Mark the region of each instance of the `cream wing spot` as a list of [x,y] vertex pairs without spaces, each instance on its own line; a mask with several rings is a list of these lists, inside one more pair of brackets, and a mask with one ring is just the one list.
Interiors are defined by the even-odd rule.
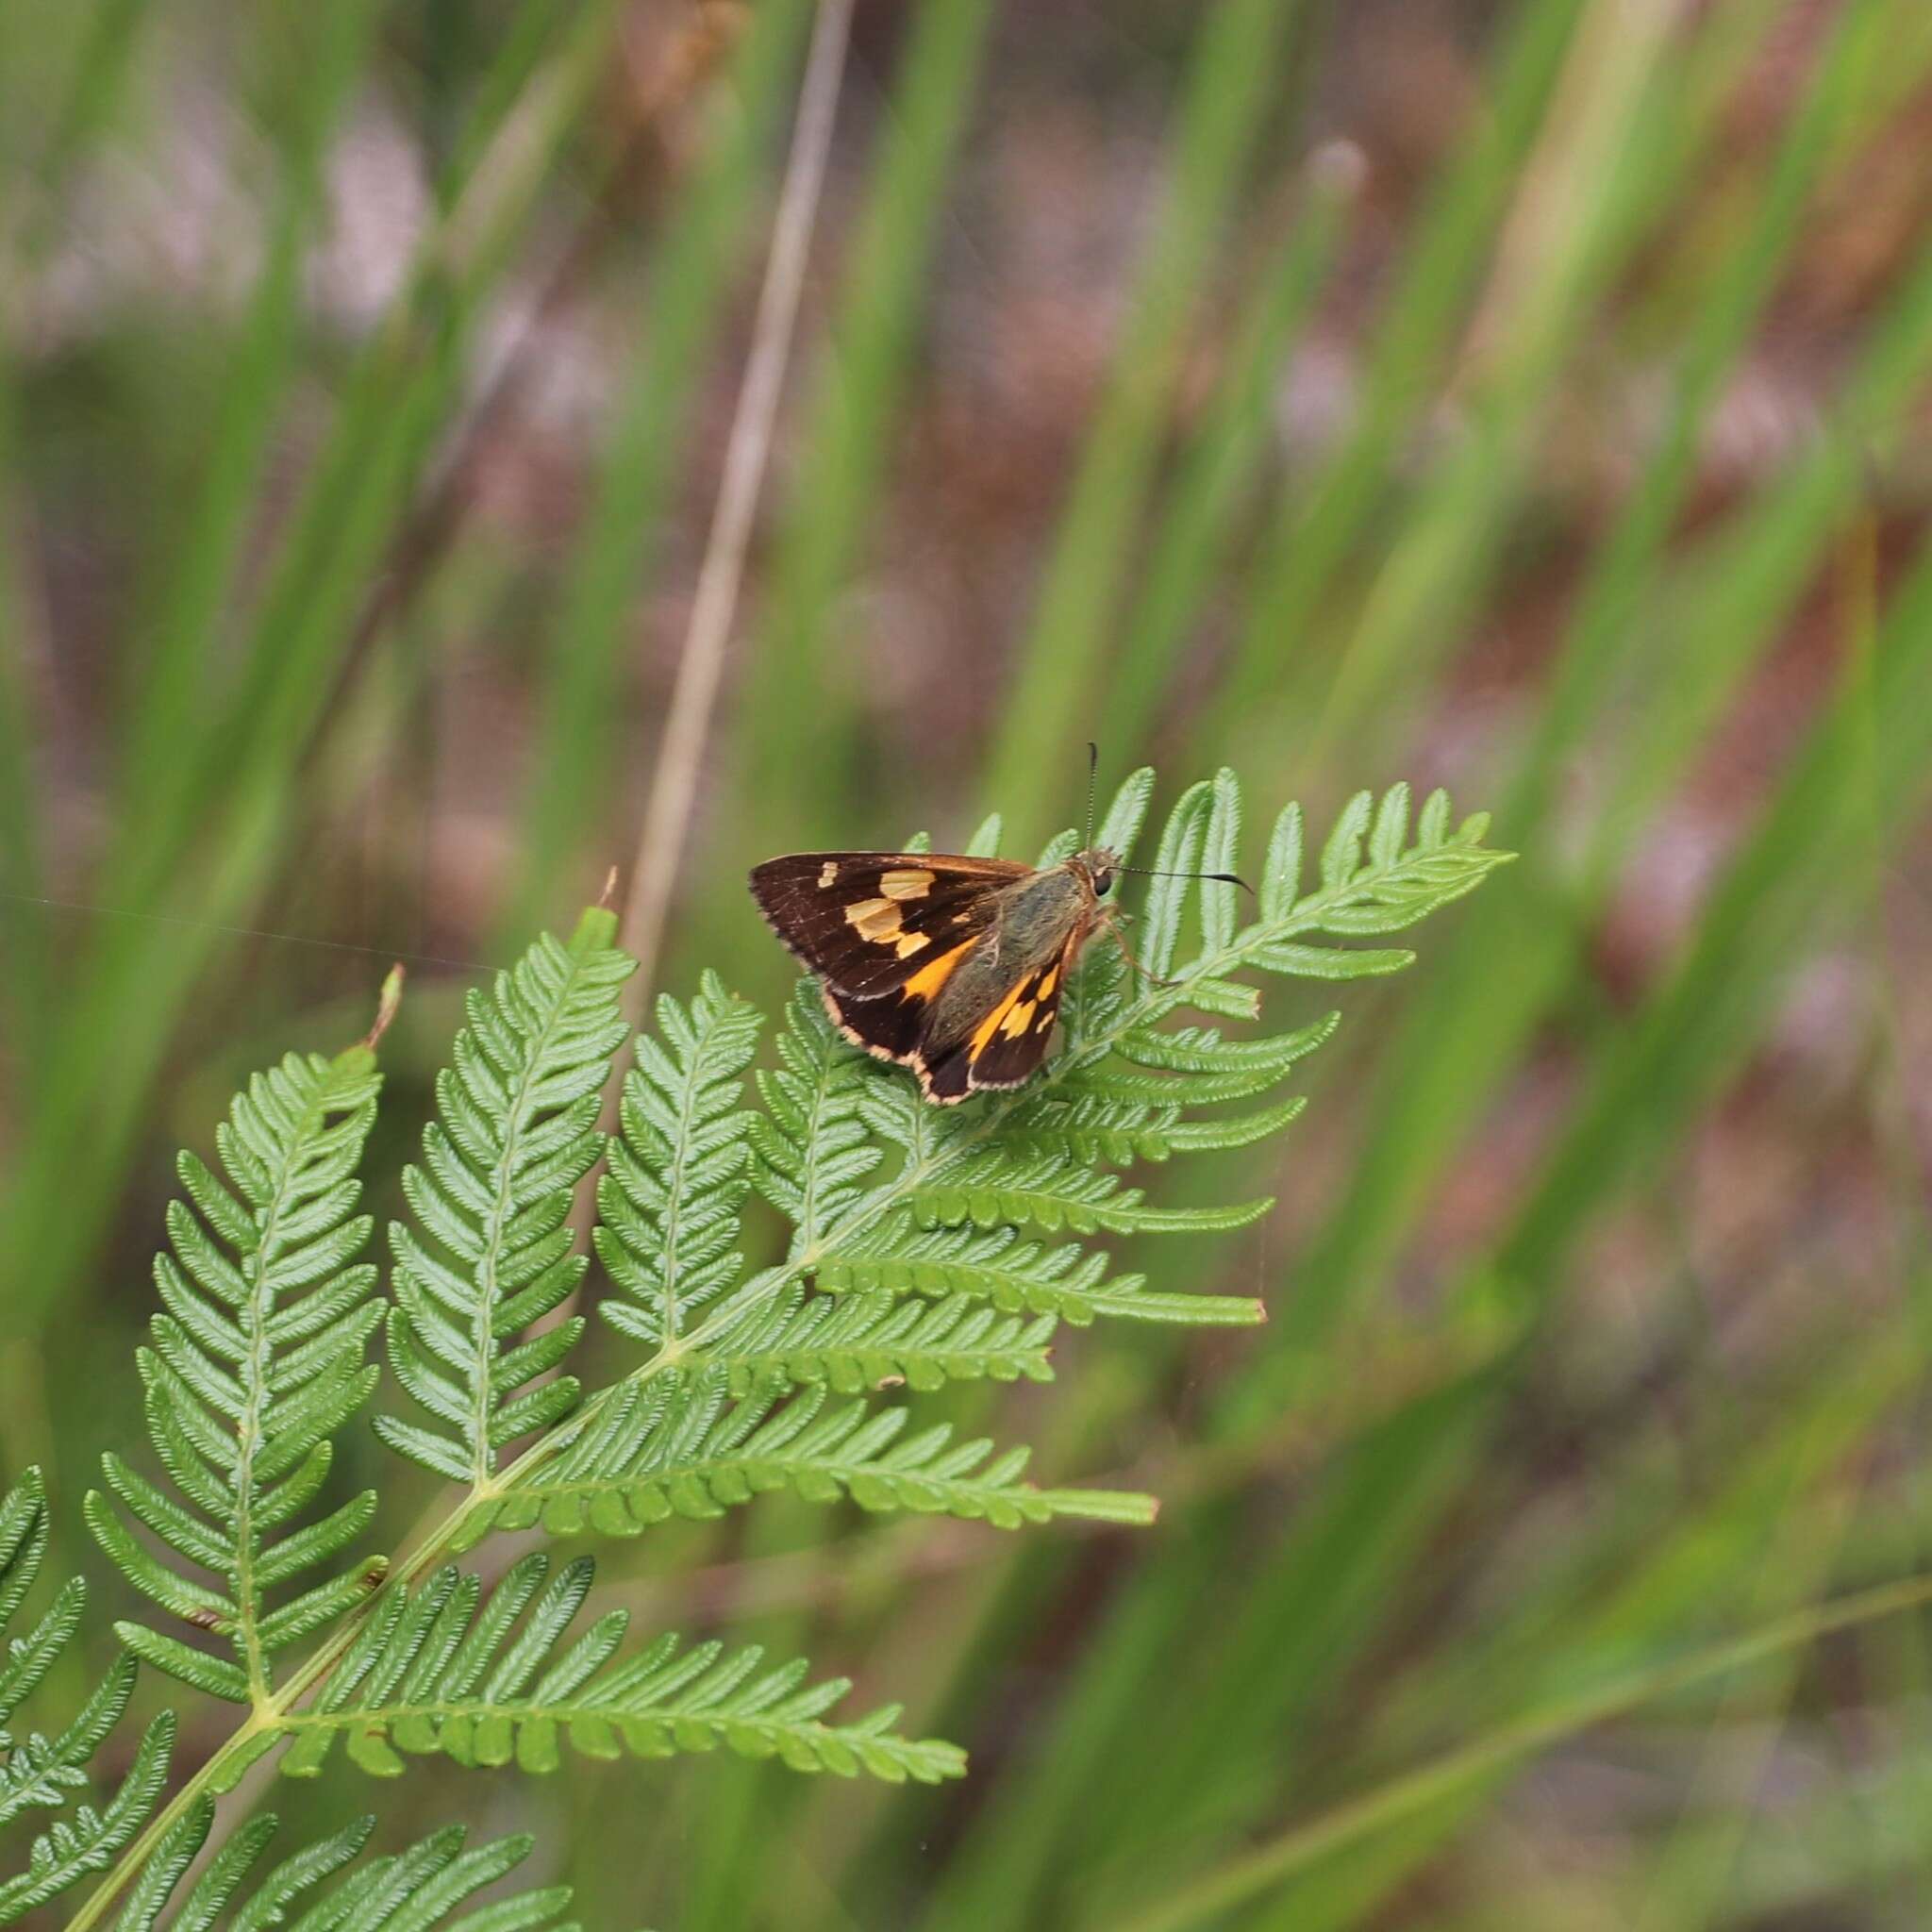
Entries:
[[900,936],[895,946],[895,957],[904,959],[930,944],[930,941],[927,935],[917,933],[910,933]]
[[887,898],[896,901],[919,898],[926,894],[934,881],[934,875],[930,871],[914,868],[886,870],[880,875],[879,890]]
[[900,913],[896,903],[885,898],[874,898],[851,904],[844,908],[844,918],[865,940],[881,942],[896,938],[900,928]]
[[1049,1006],[1042,1006],[1035,1024],[1035,1031],[1041,1033],[1048,1031],[1054,1024],[1056,1009]]
[[837,880],[840,869],[837,861],[828,859],[824,862],[818,875],[817,884],[820,890],[829,889]]

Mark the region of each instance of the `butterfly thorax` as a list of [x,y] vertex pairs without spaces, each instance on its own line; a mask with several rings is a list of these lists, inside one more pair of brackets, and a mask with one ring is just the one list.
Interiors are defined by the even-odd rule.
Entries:
[[937,1046],[967,1038],[1005,994],[1021,986],[1028,974],[1043,974],[1098,917],[1099,879],[1111,880],[1111,867],[1095,865],[1105,855],[1084,852],[1056,866],[1033,872],[998,889],[982,938],[960,960],[936,995],[929,1036]]

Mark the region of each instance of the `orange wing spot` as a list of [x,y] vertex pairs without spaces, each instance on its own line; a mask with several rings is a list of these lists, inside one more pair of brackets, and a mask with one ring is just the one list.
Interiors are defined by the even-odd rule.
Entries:
[[1039,1000],[1043,1001],[1050,997],[1058,980],[1059,969],[1058,964],[1045,973],[1041,981],[1036,995]]
[[908,977],[900,990],[902,998],[912,1000],[930,1000],[936,995],[962,958],[976,941],[968,941],[941,954]]
[[1000,1032],[1005,1038],[1015,1038],[1024,1032],[1033,1016],[1036,1004],[1031,1000],[1024,1000],[1013,1005],[1001,1025]]
[[971,1037],[969,1047],[969,1058],[975,1059],[982,1055],[1014,1006],[1019,1000],[1023,986],[1015,986],[991,1011]]

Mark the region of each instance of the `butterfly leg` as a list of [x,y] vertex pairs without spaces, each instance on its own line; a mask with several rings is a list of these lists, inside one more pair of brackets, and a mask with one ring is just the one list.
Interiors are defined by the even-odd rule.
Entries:
[[1117,914],[1110,913],[1102,922],[1106,930],[1121,952],[1133,973],[1153,985],[1167,988],[1176,987],[1181,984],[1180,980],[1154,974],[1137,959],[1119,926]]

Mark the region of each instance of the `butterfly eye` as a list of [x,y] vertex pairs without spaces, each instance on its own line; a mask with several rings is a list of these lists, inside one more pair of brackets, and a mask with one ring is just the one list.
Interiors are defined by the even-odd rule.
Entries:
[[1102,874],[1095,878],[1093,887],[1096,896],[1103,897],[1108,895],[1114,882],[1112,874]]

